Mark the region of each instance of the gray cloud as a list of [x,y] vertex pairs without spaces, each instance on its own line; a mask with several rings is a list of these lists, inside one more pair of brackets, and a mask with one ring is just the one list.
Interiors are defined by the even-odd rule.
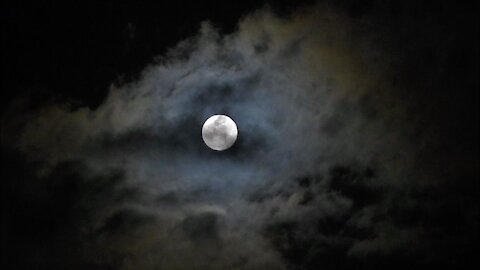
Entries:
[[[82,266],[121,269],[308,269],[348,267],[372,256],[394,256],[428,262],[429,258],[423,252],[435,244],[430,241],[428,217],[415,217],[415,208],[437,211],[436,204],[421,197],[421,193],[432,188],[430,166],[423,175],[417,165],[423,156],[408,133],[417,126],[402,101],[397,98],[403,86],[394,84],[387,51],[374,42],[377,37],[342,13],[319,5],[307,11],[301,10],[286,18],[277,16],[267,9],[257,11],[240,20],[237,32],[221,36],[209,22],[203,23],[197,35],[180,43],[144,70],[140,80],[122,85],[112,85],[107,98],[97,109],[71,108],[66,104],[46,106],[24,117],[22,130],[14,138],[6,130],[1,137],[21,152],[29,162],[40,162],[33,177],[48,185],[73,185],[75,200],[66,211],[75,226],[59,238],[74,242],[79,248],[64,256],[75,256]],[[227,114],[235,120],[239,129],[239,141],[227,152],[210,152],[201,139],[201,125],[211,114]],[[77,179],[56,175],[66,164],[80,164],[81,169],[66,167]],[[426,239],[417,252],[411,250],[412,246]],[[446,195],[440,190],[438,196]]]

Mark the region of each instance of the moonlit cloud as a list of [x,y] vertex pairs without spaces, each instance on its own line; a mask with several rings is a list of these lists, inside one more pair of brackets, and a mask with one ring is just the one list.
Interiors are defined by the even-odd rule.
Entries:
[[[76,257],[81,265],[120,269],[285,269],[308,269],[323,261],[323,269],[333,269],[336,261],[350,262],[372,256],[387,256],[398,251],[408,253],[412,244],[431,238],[424,224],[399,220],[398,212],[413,211],[422,201],[421,193],[430,186],[431,170],[427,168],[423,177],[416,164],[422,157],[408,133],[417,127],[403,103],[396,98],[403,86],[394,83],[387,50],[375,42],[378,37],[362,24],[358,25],[342,12],[321,6],[299,11],[287,17],[281,17],[266,9],[256,11],[240,20],[237,31],[225,35],[219,33],[210,22],[202,22],[198,34],[183,41],[144,70],[139,80],[111,87],[108,96],[98,108],[71,108],[67,103],[45,106],[23,118],[21,131],[13,137],[7,131],[1,136],[30,160],[38,163],[34,178],[52,185],[74,185],[76,200],[68,210],[72,224],[60,238],[78,245],[83,255]],[[214,114],[226,114],[234,119],[239,128],[239,138],[232,148],[224,152],[212,152],[202,142],[201,129],[204,120]],[[430,200],[424,209],[437,209]],[[46,244],[60,249],[54,242]],[[434,244],[426,242],[425,250]]]

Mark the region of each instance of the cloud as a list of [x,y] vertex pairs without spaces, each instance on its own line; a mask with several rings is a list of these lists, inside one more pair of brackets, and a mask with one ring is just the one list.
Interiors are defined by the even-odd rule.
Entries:
[[[203,23],[197,35],[180,43],[145,69],[139,80],[121,85],[112,85],[105,101],[97,108],[73,108],[67,104],[50,105],[22,116],[22,130],[18,133],[3,132],[1,139],[22,154],[21,164],[35,164],[32,178],[40,188],[52,187],[46,194],[18,194],[21,199],[38,197],[42,209],[36,209],[46,227],[59,218],[48,214],[51,205],[66,200],[70,202],[55,215],[66,215],[68,222],[57,226],[69,228],[58,239],[47,243],[50,259],[59,247],[73,243],[78,249],[66,251],[59,260],[41,260],[42,267],[82,265],[89,268],[142,269],[292,269],[336,269],[353,265],[372,266],[365,258],[387,259],[391,256],[429,262],[425,251],[434,245],[428,232],[430,218],[414,216],[420,211],[438,210],[433,203],[412,193],[429,191],[431,175],[421,176],[416,164],[420,154],[408,134],[415,128],[403,103],[396,99],[402,88],[393,82],[386,49],[374,43],[376,33],[369,33],[344,13],[320,5],[308,10],[300,10],[287,17],[279,17],[266,8],[242,18],[235,32],[223,36],[208,22]],[[201,137],[201,125],[211,114],[227,114],[235,120],[239,129],[239,140],[228,152],[212,152],[204,144]],[[426,240],[412,255],[407,251],[421,240]],[[446,205],[461,203],[452,198]],[[437,229],[443,232],[445,228],[442,222]],[[60,194],[50,194],[57,186]],[[17,231],[11,238],[25,233]],[[432,213],[432,219],[443,216]]]

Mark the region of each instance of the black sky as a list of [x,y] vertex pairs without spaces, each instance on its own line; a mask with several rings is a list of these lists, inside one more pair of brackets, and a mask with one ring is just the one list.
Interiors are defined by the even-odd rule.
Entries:
[[[2,5],[2,38],[5,47],[2,57],[9,64],[4,79],[5,87],[16,91],[6,91],[4,101],[10,99],[18,91],[29,89],[42,99],[47,99],[53,95],[80,100],[90,106],[97,106],[105,96],[109,85],[121,77],[125,80],[132,80],[156,56],[160,55],[180,41],[196,33],[202,20],[210,20],[223,32],[233,31],[239,18],[251,11],[264,6],[269,2],[255,1],[225,2],[221,1],[149,1],[138,3],[134,1],[109,1],[98,3],[94,1],[85,3],[54,1],[37,2],[33,1],[10,1]],[[297,5],[273,4],[277,10],[287,12]],[[63,86],[67,84],[75,87],[65,90]]]
[[[1,110],[2,190],[1,247],[2,269],[424,269],[442,268],[465,269],[479,265],[475,251],[479,241],[479,109],[478,9],[472,4],[449,1],[341,1],[97,1],[93,2],[7,1],[1,3],[2,74]],[[201,141],[200,128],[207,116],[220,113],[233,117],[239,128],[239,140],[226,152],[211,152]]]

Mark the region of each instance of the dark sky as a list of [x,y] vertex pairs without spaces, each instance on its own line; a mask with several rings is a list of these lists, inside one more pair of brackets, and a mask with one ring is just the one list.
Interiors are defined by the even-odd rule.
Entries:
[[[153,58],[162,54],[180,41],[197,33],[201,21],[210,20],[223,32],[232,32],[241,16],[263,6],[268,2],[257,1],[219,2],[211,1],[154,1],[138,3],[134,1],[108,1],[84,3],[78,3],[67,1],[44,1],[40,2],[10,1],[2,6],[2,40],[7,44],[2,56],[9,64],[5,81],[7,88],[30,89],[36,93],[41,92],[41,98],[46,99],[53,94],[65,98],[71,97],[80,100],[90,106],[97,106],[105,97],[109,85],[121,77],[127,80],[133,79],[146,65],[152,62]],[[286,12],[296,7],[284,4],[274,6],[279,11]],[[66,91],[63,86],[67,84],[75,87]],[[8,99],[16,91],[7,91]]]
[[[455,1],[341,1],[182,1],[48,2],[3,1],[0,10],[2,46],[1,139],[2,164],[1,269],[282,269],[291,270],[340,269],[466,269],[479,264],[475,251],[479,241],[479,183],[478,10],[472,5]],[[209,149],[201,139],[201,125],[212,114],[228,114],[239,127],[239,138],[233,147],[220,153]]]

